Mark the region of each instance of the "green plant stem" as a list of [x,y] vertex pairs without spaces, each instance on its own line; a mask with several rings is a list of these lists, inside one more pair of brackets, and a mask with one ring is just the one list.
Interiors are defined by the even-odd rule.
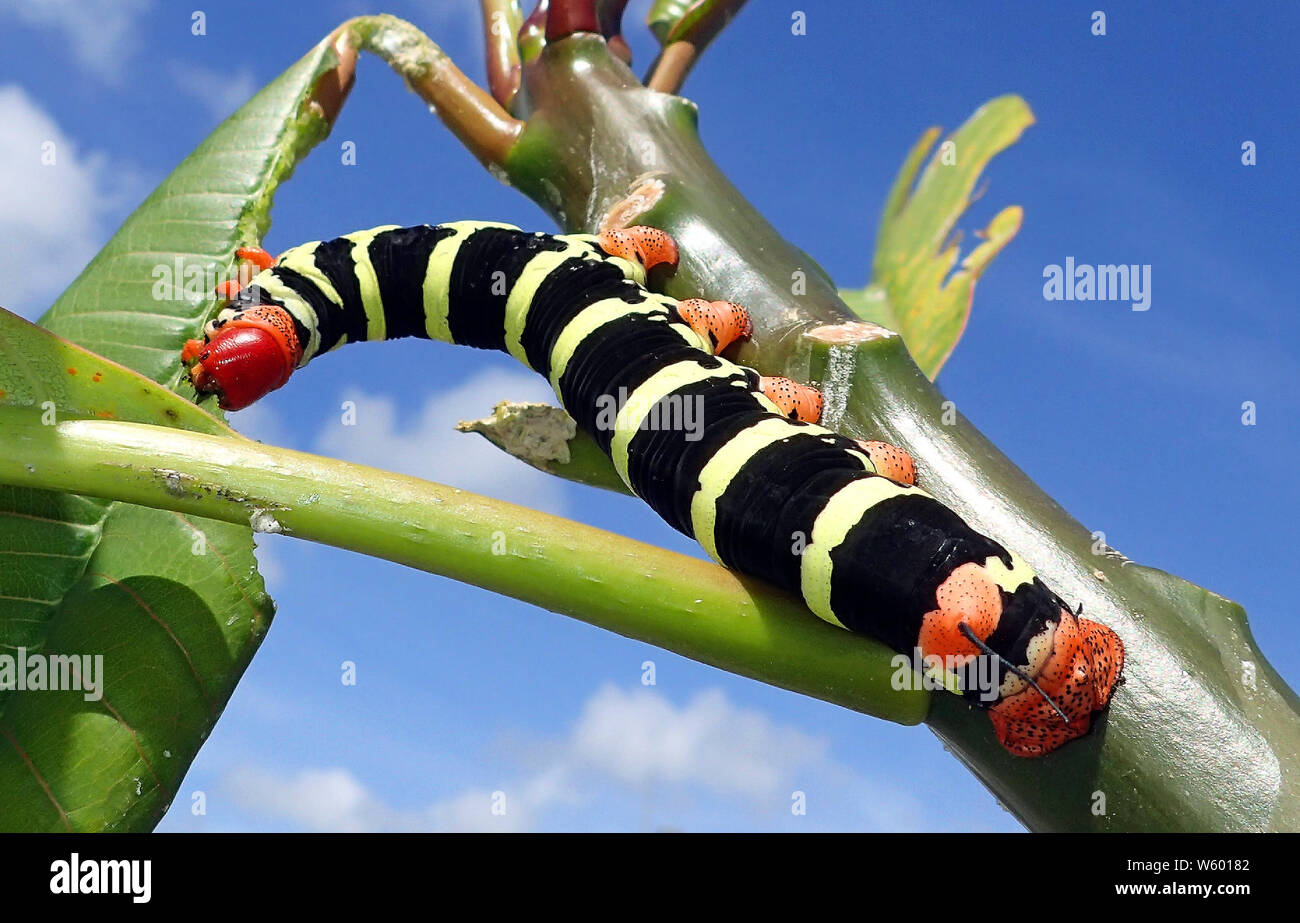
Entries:
[[494,99],[506,110],[510,110],[521,83],[521,61],[517,38],[522,21],[517,0],[480,0],[481,4],[485,42],[485,50],[489,88]]
[[404,476],[235,438],[210,436],[142,424],[71,419],[50,427],[41,424],[38,412],[0,406],[0,482],[108,498],[237,523],[372,555],[495,591],[712,665],[898,723],[915,724],[925,719],[930,693],[891,688],[892,651],[817,620],[797,599],[711,564],[532,510]]
[[666,93],[678,93],[691,70],[705,49],[718,35],[748,0],[697,0],[689,4],[661,3],[649,13],[649,23],[662,45],[661,53],[649,70],[644,82],[647,88]]
[[633,60],[631,50],[622,34],[622,17],[629,0],[596,0],[596,12],[601,31],[612,53],[629,66]]
[[465,75],[431,39],[410,23],[389,15],[356,17],[335,30],[335,46],[345,61],[349,50],[361,49],[377,55],[402,76],[411,90],[431,106],[439,118],[484,165],[501,164],[523,129],[523,123],[511,116],[500,103]]

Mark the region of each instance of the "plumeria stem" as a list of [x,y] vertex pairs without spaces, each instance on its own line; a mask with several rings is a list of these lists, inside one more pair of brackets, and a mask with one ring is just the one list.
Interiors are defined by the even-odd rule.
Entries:
[[748,0],[698,0],[684,8],[677,20],[662,21],[657,24],[663,35],[661,54],[651,67],[645,80],[645,86],[661,92],[675,94],[679,92],[687,76],[701,54],[745,4]]
[[47,427],[32,409],[0,406],[0,483],[96,496],[237,523],[372,555],[492,590],[733,672],[897,722],[912,725],[925,719],[930,693],[892,688],[892,651],[819,621],[793,597],[709,563],[515,505],[409,477],[231,437],[219,437],[142,424],[95,420],[69,420]]
[[442,121],[480,161],[486,164],[502,164],[523,129],[523,123],[510,115],[499,102],[466,76],[432,40],[411,24],[387,14],[351,19],[336,30],[336,46],[342,56],[359,48],[379,56],[403,77],[412,91],[431,106]]
[[506,110],[510,110],[521,83],[521,62],[517,36],[523,20],[519,8],[518,0],[481,0],[489,88],[494,99]]

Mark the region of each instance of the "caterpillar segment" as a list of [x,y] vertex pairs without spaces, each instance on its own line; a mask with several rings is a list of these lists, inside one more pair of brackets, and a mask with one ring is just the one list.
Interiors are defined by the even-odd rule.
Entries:
[[642,226],[635,226],[629,228],[605,231],[598,238],[599,245],[605,253],[632,262],[638,262],[648,271],[661,263],[676,266],[678,259],[678,250],[675,242],[670,235],[660,230]]
[[634,227],[595,235],[552,236],[479,221],[409,228],[383,227],[295,247],[275,261],[249,255],[260,270],[182,355],[198,392],[217,394],[223,407],[238,410],[286,382],[294,370],[327,351],[355,341],[418,337],[508,352],[551,382],[561,404],[609,456],[624,482],[673,527],[694,538],[720,563],[798,593],[818,617],[922,660],[945,687],[988,711],[998,740],[1015,756],[1040,756],[1087,732],[1096,714],[1108,704],[1122,672],[1124,647],[1113,631],[1072,611],[1022,560],[916,486],[916,464],[905,452],[887,443],[851,440],[819,425],[823,398],[816,389],[784,378],[768,378],[718,355],[752,328],[744,308],[725,302],[669,299],[644,287],[650,270],[677,261],[677,247],[664,232]]
[[759,382],[759,390],[778,407],[783,415],[792,420],[815,423],[820,420],[824,402],[821,392],[816,388],[798,383],[786,377],[762,377]]
[[858,440],[858,444],[871,460],[878,473],[897,482],[909,485],[916,485],[917,479],[915,460],[904,450],[889,443],[875,440]]
[[700,298],[682,300],[677,306],[678,315],[703,339],[711,343],[713,354],[722,353],[732,342],[752,335],[752,321],[746,309],[734,303],[723,301],[710,302]]

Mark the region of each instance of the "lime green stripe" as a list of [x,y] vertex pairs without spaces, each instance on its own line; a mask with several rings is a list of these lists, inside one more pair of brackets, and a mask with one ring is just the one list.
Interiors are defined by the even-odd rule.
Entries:
[[[550,379],[552,385],[558,392],[558,383],[574,353],[591,333],[610,322],[629,315],[651,315],[675,308],[675,301],[661,296],[650,295],[645,302],[631,304],[619,298],[608,298],[594,303],[583,310],[568,324],[557,339],[550,357],[551,374]],[[687,344],[699,348],[707,346],[688,326],[674,323],[671,328],[676,330]]]
[[287,311],[308,331],[308,342],[304,346],[303,356],[298,367],[302,368],[317,352],[321,343],[314,310],[303,300],[299,294],[275,277],[272,269],[255,276],[250,285],[256,285],[269,296],[282,303]]
[[1016,589],[1022,585],[1033,581],[1035,574],[1031,567],[1021,558],[1013,552],[1009,552],[1012,559],[1012,564],[1010,568],[997,556],[989,556],[983,565],[986,572],[997,586],[1009,593],[1014,593]]
[[294,270],[309,280],[333,302],[342,307],[342,299],[327,276],[316,266],[315,253],[322,241],[315,241],[294,248],[281,255],[276,265]]
[[587,246],[595,250],[599,250],[599,236],[592,234],[568,234],[564,235],[555,235],[556,239],[566,241],[573,241]]
[[760,392],[756,391],[755,395],[763,409],[785,419],[785,415],[781,409],[765,395]]
[[[769,418],[761,421],[739,432],[717,450],[701,470],[700,487],[691,498],[691,519],[694,535],[710,556],[720,561],[716,546],[716,525],[718,500],[743,466],[760,451],[777,442],[796,435],[813,434],[833,435],[829,431],[817,426],[795,426],[785,419]],[[865,454],[851,450],[850,454],[863,466],[864,471],[874,472],[874,468]],[[791,536],[792,549],[796,538]]]
[[[313,241],[288,250],[279,257],[277,265],[291,269],[299,273],[310,282],[332,302],[342,310],[343,300],[329,279],[317,266],[315,260],[315,251],[322,241]],[[307,328],[314,333],[319,323],[315,310],[309,305],[304,304],[313,321]],[[303,365],[315,355],[314,349],[304,354],[302,361]],[[343,345],[346,340],[344,335],[333,348]]]
[[[630,487],[628,471],[628,445],[655,403],[671,392],[686,385],[712,378],[726,377],[735,371],[735,367],[723,362],[720,368],[708,369],[693,360],[684,360],[669,365],[654,374],[628,395],[627,401],[618,413],[610,448],[611,458],[621,479]],[[612,399],[616,395],[606,395]]]
[[[843,627],[832,611],[830,602],[832,569],[831,554],[845,539],[850,529],[860,521],[868,509],[887,498],[910,493],[926,495],[917,488],[899,485],[883,477],[875,476],[853,481],[834,494],[815,520],[812,535],[801,560],[801,590],[805,602],[814,613],[828,622]],[[863,566],[872,566],[872,562],[863,562]]]
[[[608,261],[613,263],[621,269],[625,277],[643,287],[646,283],[646,275],[644,267],[638,262],[608,255]],[[569,234],[567,235],[557,235],[555,239],[582,245],[596,254],[605,254],[599,243],[599,235],[585,234]]]
[[695,538],[714,560],[720,560],[717,550],[715,532],[718,500],[744,464],[760,450],[800,431],[785,419],[766,418],[738,433],[717,450],[700,471],[700,487],[691,498],[691,521]]
[[449,323],[450,306],[449,299],[450,278],[456,255],[468,236],[475,231],[486,228],[495,228],[518,231],[517,227],[503,223],[471,221],[447,222],[440,227],[454,229],[456,233],[439,241],[430,255],[423,285],[423,305],[426,332],[431,339],[452,343]]
[[525,365],[529,365],[526,354],[521,344],[521,338],[527,322],[528,312],[539,288],[550,273],[565,261],[574,257],[594,258],[592,246],[589,242],[575,237],[556,237],[566,245],[561,251],[542,251],[532,258],[523,269],[508,295],[505,310],[505,340],[507,351]]
[[362,305],[367,321],[367,339],[371,341],[386,339],[386,322],[377,277],[368,250],[369,245],[375,236],[385,231],[398,229],[398,225],[385,225],[343,236],[355,244],[351,254],[354,270],[359,285]]

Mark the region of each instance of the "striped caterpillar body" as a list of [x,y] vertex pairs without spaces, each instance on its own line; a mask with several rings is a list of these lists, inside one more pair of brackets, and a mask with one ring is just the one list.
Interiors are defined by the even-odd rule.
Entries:
[[[960,517],[916,486],[911,458],[888,444],[858,442],[818,426],[822,398],[816,390],[784,379],[765,378],[718,355],[750,330],[748,314],[737,305],[693,299],[681,302],[646,289],[647,272],[659,263],[676,264],[676,246],[664,232],[637,227],[596,236],[529,233],[501,224],[459,222],[410,228],[384,227],[293,248],[274,261],[259,250],[240,251],[261,269],[206,328],[204,339],[188,341],[182,355],[198,392],[217,394],[226,409],[240,409],[286,382],[294,369],[347,342],[415,336],[507,352],[549,380],[561,404],[609,455],[623,482],[673,527],[695,538],[719,563],[794,591],[822,620],[877,639],[910,658],[918,650],[947,688],[988,709],[998,740],[1016,756],[1039,756],[1088,731],[1094,713],[1106,707],[1123,668],[1123,644],[1110,629],[1074,613],[1017,555],[970,528]],[[695,401],[699,427],[644,425],[670,417],[657,411]]]

